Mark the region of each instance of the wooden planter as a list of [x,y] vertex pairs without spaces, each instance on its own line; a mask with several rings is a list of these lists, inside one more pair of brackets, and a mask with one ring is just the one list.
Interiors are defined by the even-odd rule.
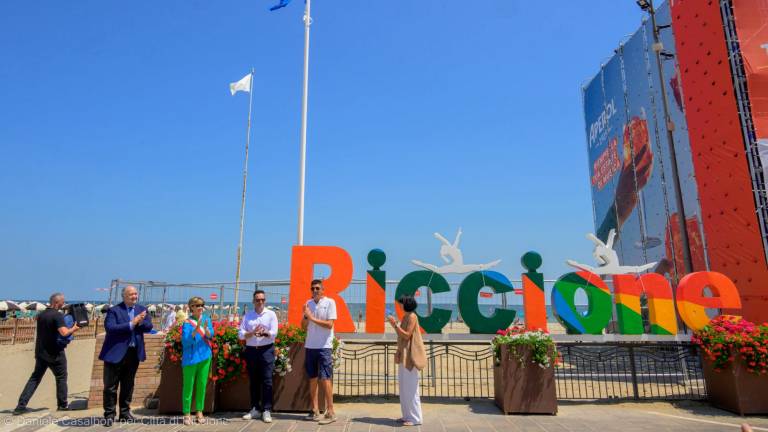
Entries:
[[228,412],[239,411],[246,412],[250,410],[250,391],[249,387],[250,383],[247,373],[235,379],[224,383],[217,383],[215,407],[218,412]]
[[[293,344],[289,350],[292,368],[291,372],[282,377],[276,374],[273,377],[273,411],[289,411],[308,412],[312,410],[311,399],[309,393],[309,381],[306,375],[304,363],[305,353],[303,344]],[[220,385],[217,390],[216,405],[216,411],[246,411],[250,409],[250,381],[247,375],[238,379]],[[321,395],[319,402],[321,410],[325,403]]]
[[557,411],[557,403],[554,373],[554,366],[545,369],[531,363],[531,354],[529,348],[519,348],[524,363],[520,363],[508,347],[502,347],[501,358],[501,364],[494,366],[494,397],[496,405],[501,409],[504,414],[520,413],[529,414],[548,414],[555,415]]
[[[274,406],[274,410],[279,411],[291,411],[308,412],[312,411],[312,407],[311,398],[309,392],[309,380],[306,374],[305,367],[305,350],[303,344],[292,344],[289,351],[291,360],[292,370],[283,377],[276,374],[273,379]],[[318,403],[320,411],[324,411],[325,401],[320,392]]]
[[[156,393],[158,399],[158,414],[175,414],[182,413],[182,387],[183,383],[182,368],[180,363],[174,363],[166,358],[161,368],[161,375],[160,384]],[[209,379],[206,388],[206,394],[204,408],[204,412],[209,413],[214,411],[215,387],[215,382]],[[195,396],[197,388],[193,390],[191,410],[195,413]]]
[[748,372],[743,361],[737,357],[729,367],[719,372],[714,371],[713,362],[702,357],[703,372],[709,401],[714,406],[742,415],[768,414],[768,375],[759,375]]

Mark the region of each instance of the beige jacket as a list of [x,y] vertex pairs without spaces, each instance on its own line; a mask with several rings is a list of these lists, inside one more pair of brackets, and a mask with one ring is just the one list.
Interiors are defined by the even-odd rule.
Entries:
[[416,313],[410,313],[405,315],[403,320],[399,325],[404,331],[409,327],[411,320],[416,320],[416,325],[410,339],[406,339],[398,334],[398,346],[395,355],[395,363],[404,365],[406,369],[411,370],[415,367],[421,371],[426,365],[426,354]]

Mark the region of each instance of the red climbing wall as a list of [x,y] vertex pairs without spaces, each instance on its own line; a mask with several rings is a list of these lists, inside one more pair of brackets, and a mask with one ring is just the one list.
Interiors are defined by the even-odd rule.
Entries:
[[715,0],[673,0],[671,5],[677,55],[680,68],[693,162],[697,181],[711,270],[724,273],[734,280],[742,296],[743,308],[742,313],[746,319],[761,322],[768,321],[768,274],[755,207],[745,149],[733,86],[719,3]]

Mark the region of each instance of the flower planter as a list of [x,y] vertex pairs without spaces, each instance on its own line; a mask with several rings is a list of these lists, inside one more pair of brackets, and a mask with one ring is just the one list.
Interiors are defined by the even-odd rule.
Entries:
[[501,351],[501,363],[494,366],[494,397],[496,405],[501,409],[504,414],[520,413],[527,414],[548,414],[555,415],[557,411],[557,403],[554,373],[554,366],[543,368],[531,362],[531,353],[529,348],[523,347],[518,349],[523,361],[521,365],[509,346],[502,346]]
[[714,406],[742,415],[768,414],[768,374],[759,375],[747,371],[743,360],[737,358],[726,368],[719,372],[715,372],[713,362],[706,358],[702,358],[703,371],[709,402]]
[[[158,399],[158,414],[177,414],[182,413],[182,392],[183,380],[181,364],[172,362],[166,359],[161,366],[161,377],[160,384],[156,393]],[[209,379],[206,388],[206,394],[204,406],[204,412],[209,413],[214,411],[215,387],[215,382]],[[194,388],[192,399],[192,411],[195,412],[195,395],[198,389]]]
[[250,391],[249,387],[250,383],[247,373],[238,378],[224,383],[217,383],[216,394],[216,401],[215,405],[216,411],[222,412],[244,411],[250,411]]
[[[283,377],[276,374],[273,377],[273,411],[291,411],[308,412],[312,410],[311,399],[309,393],[309,380],[306,375],[304,364],[305,352],[302,344],[292,344],[289,352],[291,361],[292,370]],[[250,409],[250,380],[246,374],[240,378],[218,385],[216,400],[216,411],[246,411]],[[321,409],[324,405],[324,398],[320,397],[319,402]]]
[[[273,378],[273,392],[274,396],[273,407],[275,411],[294,411],[307,412],[312,411],[312,405],[309,390],[309,379],[306,374],[305,367],[305,352],[303,344],[291,344],[289,353],[292,369],[282,377],[276,374]],[[324,411],[325,401],[320,392],[318,403],[321,411]]]

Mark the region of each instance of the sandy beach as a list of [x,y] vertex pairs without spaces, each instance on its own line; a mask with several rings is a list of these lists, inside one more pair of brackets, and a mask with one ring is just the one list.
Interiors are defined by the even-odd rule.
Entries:
[[[2,370],[3,384],[0,388],[0,411],[11,410],[15,407],[22,390],[34,368],[34,343],[28,343],[17,345],[4,345],[0,347],[0,355],[2,359]],[[83,406],[88,396],[95,343],[95,339],[74,340],[66,349],[68,365],[68,386],[69,400],[73,407]],[[29,404],[29,408],[34,410],[42,408],[56,409],[55,386],[53,374],[48,370]]]

